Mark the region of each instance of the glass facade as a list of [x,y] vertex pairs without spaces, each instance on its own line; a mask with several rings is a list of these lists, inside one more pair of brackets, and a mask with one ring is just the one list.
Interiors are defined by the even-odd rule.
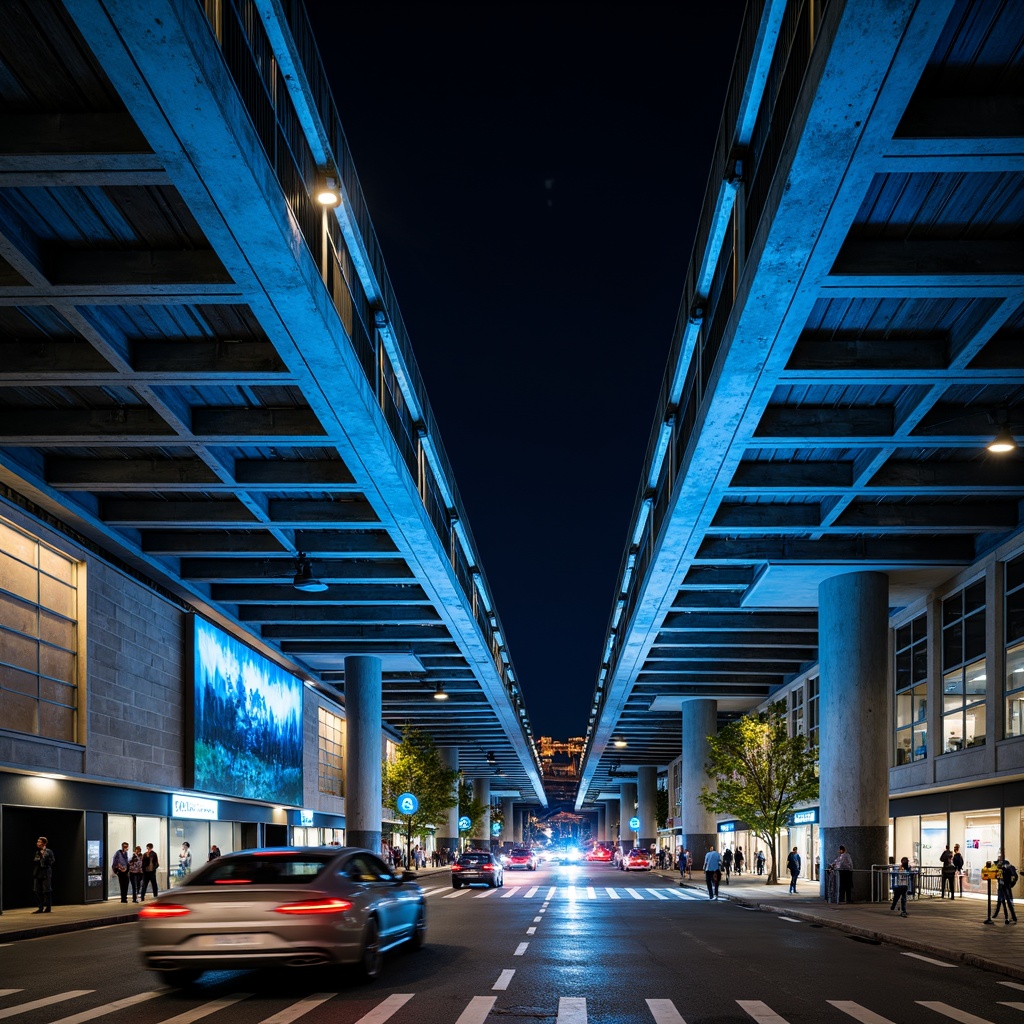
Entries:
[[942,657],[943,665],[942,688],[942,751],[947,753],[985,744],[986,739],[986,711],[987,677],[985,661],[985,628],[986,624],[985,585],[983,580],[967,587],[942,603]]
[[1005,660],[1004,687],[1004,737],[1024,736],[1024,554],[1005,563],[1005,601],[1004,632]]
[[337,796],[344,796],[343,739],[344,722],[342,718],[321,707],[318,709],[319,725],[319,784],[319,792]]
[[927,642],[927,615],[923,614],[897,629],[895,645],[895,703],[894,716],[895,738],[894,749],[896,766],[927,757],[927,699],[928,677]]

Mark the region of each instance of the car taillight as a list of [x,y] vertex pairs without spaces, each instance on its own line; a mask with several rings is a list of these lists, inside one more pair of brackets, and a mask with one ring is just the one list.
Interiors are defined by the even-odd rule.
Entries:
[[274,908],[275,912],[294,915],[331,914],[343,912],[352,908],[352,902],[337,898],[324,898],[315,900],[301,901],[284,904]]
[[157,919],[181,917],[192,912],[189,908],[181,905],[170,903],[161,904],[155,903],[139,909],[138,917],[142,919]]
[[451,869],[454,873],[455,872],[462,870],[461,866],[460,865],[456,863],[451,865]]
[[487,871],[493,871],[493,868],[494,869],[492,864],[485,864],[481,866],[482,870]]

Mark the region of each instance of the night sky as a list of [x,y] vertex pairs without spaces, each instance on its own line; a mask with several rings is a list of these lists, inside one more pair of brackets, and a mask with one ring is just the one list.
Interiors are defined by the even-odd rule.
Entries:
[[436,6],[306,0],[369,207],[523,692],[535,735],[584,735],[644,456],[700,209],[744,4],[738,0],[669,6],[529,5]]

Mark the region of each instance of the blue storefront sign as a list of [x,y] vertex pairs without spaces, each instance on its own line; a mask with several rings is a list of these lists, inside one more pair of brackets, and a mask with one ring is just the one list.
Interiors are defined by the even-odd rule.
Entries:
[[791,814],[789,822],[790,826],[798,826],[818,823],[819,808],[807,808],[796,811]]
[[718,833],[735,833],[737,823],[734,821],[729,821],[727,822],[719,822],[717,828]]

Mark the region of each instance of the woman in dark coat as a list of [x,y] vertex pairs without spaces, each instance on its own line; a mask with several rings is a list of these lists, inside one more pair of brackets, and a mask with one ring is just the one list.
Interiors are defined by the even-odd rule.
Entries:
[[46,837],[39,837],[37,841],[33,867],[33,889],[38,902],[38,909],[33,913],[50,913],[52,906],[52,871],[55,858],[53,852],[48,847],[48,841]]

